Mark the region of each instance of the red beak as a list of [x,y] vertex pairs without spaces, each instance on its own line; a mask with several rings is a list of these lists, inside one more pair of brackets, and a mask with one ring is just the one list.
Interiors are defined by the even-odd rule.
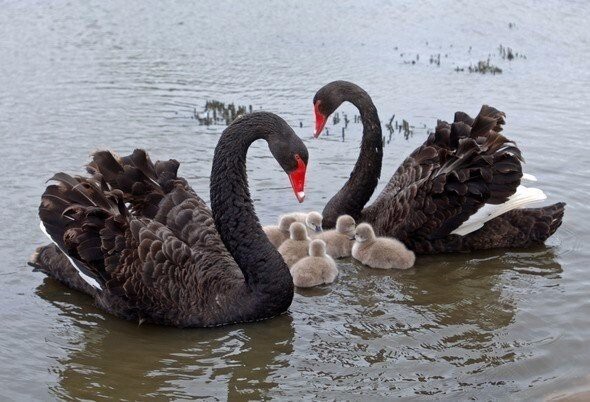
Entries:
[[326,123],[327,119],[327,117],[322,114],[319,110],[319,106],[320,102],[319,101],[314,104],[315,122],[315,130],[314,137],[317,138],[321,133]]
[[305,196],[304,189],[306,169],[306,166],[302,159],[297,154],[296,157],[298,164],[297,168],[288,174],[291,184],[291,185],[299,203],[303,203]]

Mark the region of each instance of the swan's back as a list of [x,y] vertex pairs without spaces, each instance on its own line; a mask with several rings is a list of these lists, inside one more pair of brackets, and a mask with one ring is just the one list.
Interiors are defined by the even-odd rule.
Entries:
[[377,234],[395,237],[419,252],[429,252],[444,251],[445,247],[454,247],[445,238],[486,204],[503,204],[515,193],[522,176],[522,159],[520,151],[514,143],[500,134],[504,120],[504,114],[496,109],[484,105],[475,120],[460,111],[456,114],[454,123],[438,122],[435,132],[403,162],[375,202],[363,211],[363,220],[371,222]]
[[[233,315],[234,302],[240,299],[244,290],[243,274],[225,247],[215,227],[210,210],[182,178],[177,177],[178,162],[174,161],[152,163],[144,151],[137,150],[131,155],[119,159],[107,151],[97,152],[89,169],[93,177],[74,177],[61,173],[54,176],[55,184],[49,185],[43,195],[39,212],[43,227],[48,235],[67,256],[77,272],[70,269],[92,287],[97,303],[108,311],[128,319],[180,326],[206,326],[223,324],[224,317]],[[77,282],[79,278],[69,278],[47,272],[65,282]],[[55,267],[54,270],[67,270],[67,267]]]

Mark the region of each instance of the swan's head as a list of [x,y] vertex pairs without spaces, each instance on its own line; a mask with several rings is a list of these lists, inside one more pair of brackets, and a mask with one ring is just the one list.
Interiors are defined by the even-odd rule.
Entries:
[[306,240],[307,238],[307,232],[305,227],[303,223],[297,222],[293,222],[295,223],[292,223],[289,229],[290,235],[290,239],[299,241]]
[[336,230],[340,233],[349,236],[350,240],[354,240],[355,234],[355,220],[349,215],[343,215],[337,218],[336,225]]
[[356,229],[355,240],[360,243],[368,241],[372,241],[375,240],[375,234],[373,229],[371,225],[366,223],[362,223],[358,225]]
[[309,246],[309,255],[315,257],[324,257],[326,254],[326,244],[323,240],[319,239],[312,240]]
[[284,232],[288,232],[290,227],[292,223],[296,222],[296,218],[294,216],[288,215],[284,215],[280,217],[279,222],[279,229]]
[[305,221],[307,227],[316,232],[321,232],[322,230],[322,222],[323,218],[321,214],[317,211],[313,211],[309,213],[308,214]]
[[308,150],[302,141],[291,128],[283,119],[279,118],[276,125],[268,127],[268,134],[266,137],[271,152],[280,165],[289,177],[294,192],[299,202],[302,203],[305,197],[304,189],[306,170],[308,162]]
[[355,102],[360,97],[368,97],[367,93],[361,88],[355,84],[345,81],[334,81],[321,88],[315,95],[313,99],[315,118],[315,130],[314,137],[318,137],[322,131],[326,123],[329,116],[345,101]]

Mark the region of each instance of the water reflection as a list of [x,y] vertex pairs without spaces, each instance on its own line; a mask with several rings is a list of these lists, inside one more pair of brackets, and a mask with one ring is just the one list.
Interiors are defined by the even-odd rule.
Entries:
[[37,289],[37,294],[59,309],[61,318],[67,318],[69,330],[63,331],[64,324],[51,329],[48,339],[58,344],[68,352],[66,357],[57,359],[55,366],[50,369],[58,374],[58,385],[51,390],[57,398],[90,399],[101,397],[129,400],[216,396],[222,399],[233,399],[246,396],[253,399],[261,399],[278,384],[269,379],[276,370],[288,366],[286,356],[292,353],[294,332],[292,318],[286,315],[262,323],[201,330],[181,330],[167,327],[151,326],[139,326],[102,313],[93,307],[90,299],[77,293],[69,293],[64,287],[48,278]]
[[[506,386],[508,381],[525,381],[529,372],[514,372],[509,379],[491,374],[488,370],[534,356],[537,345],[554,339],[554,334],[531,335],[514,329],[504,330],[515,323],[516,312],[524,310],[516,288],[526,293],[540,292],[558,278],[562,270],[552,247],[540,247],[534,250],[453,255],[441,260],[435,257],[421,257],[415,269],[407,271],[385,271],[369,269],[351,261],[340,263],[340,277],[334,285],[299,291],[291,310],[293,314],[254,324],[206,330],[181,330],[165,327],[136,325],[105,314],[93,307],[91,299],[67,289],[47,278],[36,293],[60,310],[59,320],[45,337],[68,353],[57,359],[51,370],[57,374],[58,382],[51,390],[56,397],[91,399],[98,396],[125,399],[193,398],[204,397],[261,399],[273,395],[295,395],[302,383],[292,376],[294,370],[322,374],[313,382],[317,389],[330,389],[334,397],[343,396],[350,387],[364,391],[369,383],[376,395],[394,390],[402,395],[429,394],[467,396],[474,392]],[[280,382],[286,375],[291,379],[287,382]]]
[[[304,325],[317,329],[308,332],[310,355],[306,362],[324,375],[316,381],[339,393],[349,386],[365,390],[368,382],[375,393],[394,390],[403,391],[410,395],[426,393],[452,394],[459,389],[465,391],[490,387],[496,388],[506,384],[505,379],[479,378],[491,368],[512,364],[535,353],[526,349],[540,341],[533,335],[506,329],[515,323],[517,313],[525,307],[515,288],[526,294],[549,291],[545,286],[554,286],[562,270],[553,249],[544,246],[534,250],[504,252],[492,251],[475,254],[446,256],[444,260],[434,257],[421,257],[416,268],[408,271],[385,271],[369,269],[349,260],[340,265],[340,277],[331,289],[299,292],[294,308],[296,320],[302,317]],[[543,343],[557,335],[544,333]],[[538,276],[544,277],[551,283],[541,280]]]

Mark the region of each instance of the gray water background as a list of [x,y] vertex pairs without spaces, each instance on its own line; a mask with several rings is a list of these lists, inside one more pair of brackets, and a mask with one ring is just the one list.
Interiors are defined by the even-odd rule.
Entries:
[[[588,245],[590,61],[589,2],[498,2],[377,1],[290,2],[29,1],[0,1],[0,359],[0,396],[5,400],[95,399],[104,396],[122,399],[259,398],[271,397],[344,399],[428,396],[439,399],[523,399],[549,398],[590,389],[590,275]],[[311,151],[306,202],[298,206],[285,176],[262,142],[249,152],[248,173],[257,212],[263,223],[272,223],[280,212],[320,209],[345,181],[357,157],[361,126],[350,123],[343,142],[340,127],[328,126],[332,135],[313,140],[312,98],[317,88],[337,78],[358,82],[372,95],[384,124],[393,113],[414,125],[414,135],[407,140],[397,133],[386,146],[381,188],[403,158],[423,140],[438,118],[450,120],[457,109],[475,114],[484,102],[507,112],[506,134],[518,142],[527,161],[526,171],[537,176],[550,201],[568,202],[564,224],[546,246],[524,251],[502,251],[419,258],[415,268],[406,272],[379,272],[348,262],[341,264],[339,280],[330,287],[297,293],[288,315],[261,323],[208,330],[182,330],[125,322],[96,309],[89,298],[72,292],[26,267],[28,255],[46,240],[38,229],[36,211],[45,181],[57,170],[80,174],[91,150],[104,147],[124,154],[142,146],[156,159],[175,158],[182,162],[180,172],[206,200],[212,153],[223,126],[199,126],[191,117],[209,98],[253,106],[280,114],[293,126]],[[489,57],[504,73],[489,76],[454,71]],[[499,56],[498,45],[508,46],[527,57],[508,61]],[[429,57],[441,53],[441,66],[430,64]],[[352,117],[355,109],[346,105],[340,110]]]

